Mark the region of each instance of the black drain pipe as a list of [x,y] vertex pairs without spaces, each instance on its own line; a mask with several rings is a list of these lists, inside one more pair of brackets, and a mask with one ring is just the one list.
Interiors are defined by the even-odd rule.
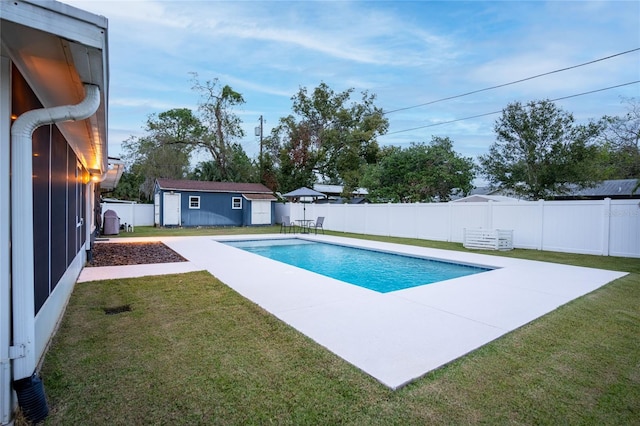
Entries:
[[49,412],[43,383],[40,377],[35,373],[30,377],[14,381],[13,386],[18,398],[18,403],[27,419],[34,424],[41,422],[47,417]]

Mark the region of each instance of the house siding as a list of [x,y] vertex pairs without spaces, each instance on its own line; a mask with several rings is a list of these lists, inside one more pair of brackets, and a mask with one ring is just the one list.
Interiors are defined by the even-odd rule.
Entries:
[[[242,195],[238,193],[214,193],[192,192],[181,192],[182,196],[181,200],[182,218],[182,222],[183,226],[242,226],[246,223],[244,220],[243,212],[246,206],[243,204],[243,209],[232,209],[232,197],[241,197]],[[189,208],[189,196],[200,196],[200,209],[195,209]]]
[[[67,204],[66,206],[67,192],[66,183],[68,174],[67,170],[68,152],[68,147],[62,136],[54,126],[54,132],[52,133],[51,156],[51,196],[50,200],[51,204],[50,208],[51,212],[51,246],[57,248],[51,251],[51,287],[53,289],[58,281],[63,275],[68,265],[68,251],[66,242],[67,226]],[[37,200],[36,195],[34,192],[34,200]]]
[[[85,191],[87,171],[77,168],[77,157],[55,125],[44,125],[35,130],[32,137],[33,157],[33,201],[34,255],[34,306],[36,314],[41,309],[66,271],[80,251],[86,239],[84,230],[87,222],[85,215]],[[13,66],[12,77],[12,111],[19,115],[27,111],[43,107],[17,69]],[[83,226],[75,226],[82,218]]]
[[48,297],[49,291],[49,274],[50,268],[49,243],[50,225],[49,216],[50,196],[48,188],[49,164],[49,142],[50,126],[43,126],[33,133],[33,208],[34,248],[34,264],[35,312],[37,313]]

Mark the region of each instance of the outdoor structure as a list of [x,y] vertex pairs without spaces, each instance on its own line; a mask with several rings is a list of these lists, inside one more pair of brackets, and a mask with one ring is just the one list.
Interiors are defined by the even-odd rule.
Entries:
[[464,248],[490,250],[509,250],[513,249],[513,230],[488,229],[478,228],[464,228],[463,244]]
[[324,194],[326,198],[318,199],[317,202],[322,203],[343,204],[341,203],[356,204],[362,204],[370,202],[367,198],[369,192],[364,188],[358,188],[352,192],[350,197],[348,198],[343,197],[343,185],[318,184],[314,184],[313,189]]
[[155,183],[154,194],[154,222],[156,226],[244,226],[271,225],[275,223],[274,206],[273,202],[277,200],[272,191],[264,185],[256,183],[211,182],[207,181],[180,180],[158,178]]
[[0,424],[11,424],[17,405],[35,423],[48,413],[42,383],[37,375],[38,365],[60,319],[77,278],[87,259],[96,227],[96,203],[100,182],[107,188],[118,183],[109,167],[107,147],[108,74],[107,19],[54,1],[45,2],[14,0],[0,2],[0,121],[0,243]]

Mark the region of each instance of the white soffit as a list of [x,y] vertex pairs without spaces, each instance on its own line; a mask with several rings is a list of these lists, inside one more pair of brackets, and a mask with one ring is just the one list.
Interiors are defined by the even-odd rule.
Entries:
[[101,103],[97,112],[87,120],[56,124],[87,169],[107,170],[107,131],[108,75],[107,22],[105,18],[53,1],[40,2],[22,1],[1,1],[0,6],[0,24],[3,52],[7,53],[30,85],[43,106],[49,107],[79,103],[84,97],[83,82],[100,86]]

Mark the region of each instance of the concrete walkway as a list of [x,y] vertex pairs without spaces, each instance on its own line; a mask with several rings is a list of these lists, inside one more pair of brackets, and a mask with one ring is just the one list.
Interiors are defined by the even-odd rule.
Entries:
[[[78,281],[131,277],[206,270],[236,291],[390,388],[395,389],[549,312],[622,276],[626,273],[462,252],[458,252],[330,236],[304,236],[309,239],[378,249],[498,268],[492,271],[418,287],[382,294],[278,262],[219,243],[226,240],[282,238],[282,235],[221,236],[156,238],[190,261],[169,264],[92,268],[84,268]],[[112,242],[128,242],[120,238]]]

